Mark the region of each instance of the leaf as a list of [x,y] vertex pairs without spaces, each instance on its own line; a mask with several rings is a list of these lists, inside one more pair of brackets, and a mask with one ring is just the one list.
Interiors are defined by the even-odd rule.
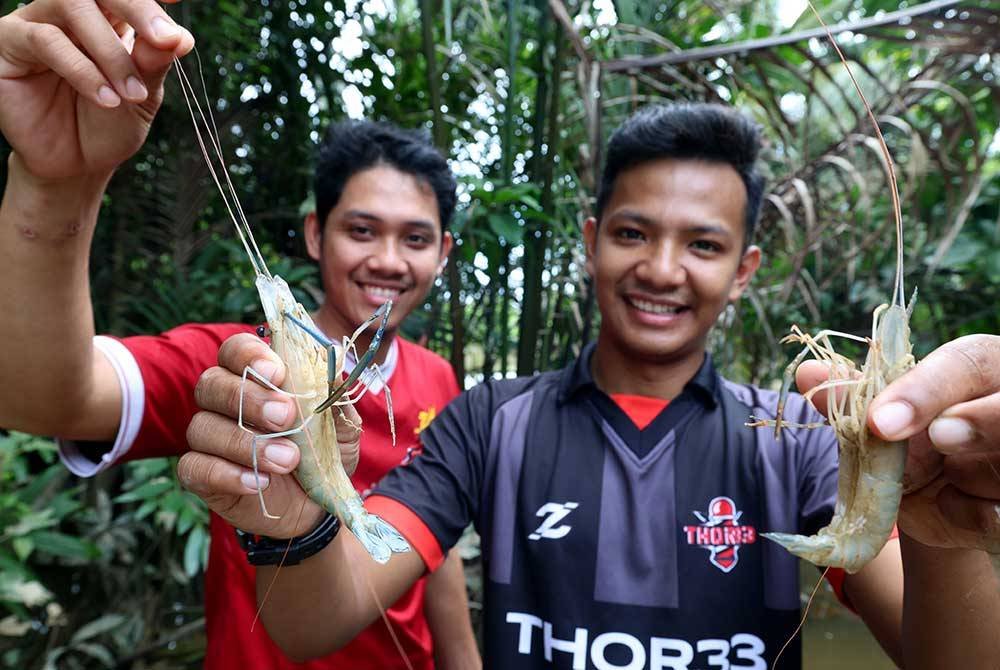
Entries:
[[519,243],[523,235],[522,228],[518,222],[512,217],[496,214],[488,214],[488,220],[490,229],[499,237],[501,237],[514,244]]
[[28,607],[37,607],[43,605],[52,599],[52,595],[39,581],[23,581],[19,578],[11,578],[5,575],[0,575],[0,600],[6,600],[21,603]]
[[18,537],[13,540],[12,545],[16,555],[20,561],[25,562],[34,548],[34,543],[29,537]]
[[40,551],[51,555],[69,558],[89,559],[98,557],[101,553],[92,542],[61,533],[46,531],[38,531],[31,536],[35,543],[36,548]]
[[72,637],[71,642],[75,643],[87,640],[117,628],[128,619],[120,614],[106,614],[80,627]]
[[174,482],[165,477],[157,477],[133,490],[116,497],[114,501],[119,503],[132,502],[156,497],[166,492],[174,486]]
[[114,655],[104,646],[92,643],[83,643],[74,646],[74,650],[84,653],[98,660],[106,667],[114,667],[116,663]]
[[199,526],[192,531],[188,537],[184,553],[184,565],[185,573],[190,577],[195,576],[207,560],[207,537],[203,527]]
[[0,620],[0,636],[15,637],[23,637],[32,627],[31,621],[23,621],[12,615]]
[[25,536],[37,530],[54,526],[58,521],[54,518],[51,510],[47,509],[36,512],[28,512],[15,524],[8,527],[3,535],[10,537]]

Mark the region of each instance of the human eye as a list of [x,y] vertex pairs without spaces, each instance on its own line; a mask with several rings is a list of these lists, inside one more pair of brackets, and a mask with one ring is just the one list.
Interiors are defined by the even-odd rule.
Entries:
[[428,246],[432,241],[429,236],[423,233],[409,233],[405,239],[406,243],[412,247],[417,247],[422,248]]
[[620,240],[626,242],[634,242],[643,241],[645,238],[644,234],[636,228],[626,226],[620,228],[615,231],[615,236]]
[[717,253],[722,250],[722,246],[718,243],[714,241],[706,239],[700,239],[693,241],[691,246],[698,251],[705,253]]
[[366,240],[371,239],[374,235],[374,229],[370,224],[359,222],[353,222],[348,224],[348,229],[352,237],[359,240]]

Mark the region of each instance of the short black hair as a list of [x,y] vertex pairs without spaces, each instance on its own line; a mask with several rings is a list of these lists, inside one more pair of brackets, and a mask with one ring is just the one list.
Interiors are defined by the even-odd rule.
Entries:
[[613,133],[609,141],[597,199],[597,218],[600,219],[611,196],[617,177],[622,171],[645,162],[662,159],[692,159],[730,164],[741,177],[747,192],[745,215],[745,244],[749,244],[756,226],[764,191],[764,177],[755,169],[762,139],[760,126],[733,108],[718,104],[698,103],[678,103],[649,106],[633,114]]
[[314,178],[314,188],[316,212],[322,231],[330,212],[337,204],[349,179],[357,173],[378,165],[388,165],[427,183],[434,190],[443,233],[448,227],[457,202],[457,183],[445,158],[434,146],[428,133],[402,129],[389,123],[360,120],[350,120],[331,124],[319,149]]

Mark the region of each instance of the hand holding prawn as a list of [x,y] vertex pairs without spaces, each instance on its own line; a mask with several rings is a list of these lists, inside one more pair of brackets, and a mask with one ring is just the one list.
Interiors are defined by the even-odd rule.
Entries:
[[[899,525],[901,530],[924,544],[949,548],[977,548],[1000,554],[1000,376],[1000,336],[972,335],[947,343],[933,352],[913,369],[888,387],[873,401],[868,416],[868,426],[884,438],[911,441],[904,479],[905,491],[900,508]],[[811,361],[802,365],[797,374],[798,387],[805,393],[827,378],[826,367]],[[825,399],[817,395],[817,407],[825,407]]]
[[[233,525],[254,533],[275,537],[292,537],[305,534],[319,522],[324,511],[309,499],[291,473],[298,466],[300,455],[299,447],[286,437],[253,444],[252,436],[240,428],[237,421],[241,392],[244,421],[264,432],[278,432],[293,429],[299,420],[293,398],[256,383],[242,384],[242,371],[249,367],[262,372],[274,385],[284,385],[287,372],[285,365],[260,338],[247,333],[234,336],[225,341],[219,351],[219,366],[208,370],[201,376],[195,390],[196,401],[202,409],[192,420],[186,435],[192,450],[181,457],[177,473],[186,486],[203,497],[211,508]],[[357,416],[353,407],[344,406],[344,419],[335,413],[338,442],[345,471],[351,474],[358,463],[360,433],[356,430]],[[257,479],[253,470],[252,448],[256,449],[260,480],[267,507],[281,516],[277,519],[264,517],[258,501]]]

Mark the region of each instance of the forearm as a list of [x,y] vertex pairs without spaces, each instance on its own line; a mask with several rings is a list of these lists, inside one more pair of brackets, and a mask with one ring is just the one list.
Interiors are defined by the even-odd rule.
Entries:
[[435,666],[438,670],[474,670],[483,667],[470,619],[465,577],[461,557],[456,549],[452,549],[442,566],[428,577],[424,606],[424,610],[431,632],[434,646]]
[[1000,653],[1000,588],[987,555],[982,551],[928,548],[901,533],[900,538],[904,569],[904,602],[902,632],[903,651],[906,670],[953,668],[995,670]]
[[[362,630],[380,616],[380,608],[388,608],[408,589],[426,569],[416,552],[395,553],[386,565],[376,564],[349,531],[342,528],[335,539],[323,551],[293,567],[266,567],[257,569],[257,594],[261,609],[261,618],[270,636],[292,660],[301,661],[331,653],[348,643]],[[373,589],[378,597],[378,601],[372,596]]]
[[71,427],[78,409],[93,399],[94,354],[91,341],[94,331],[88,276],[89,248],[107,176],[58,181],[36,179],[24,167],[16,155],[10,155],[7,186],[0,208],[0,295],[0,310],[4,323],[4,356],[0,360],[0,426],[42,433],[56,433]]

